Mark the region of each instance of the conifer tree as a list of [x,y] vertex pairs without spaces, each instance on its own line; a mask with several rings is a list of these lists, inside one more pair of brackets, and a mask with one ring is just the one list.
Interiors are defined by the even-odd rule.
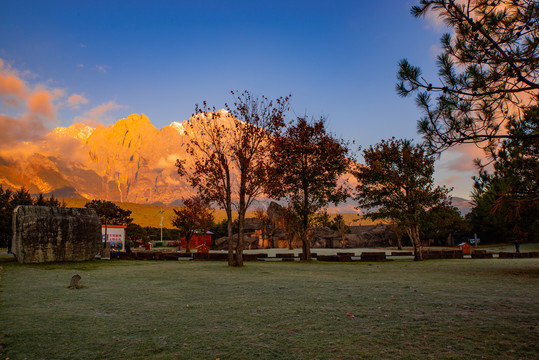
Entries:
[[535,0],[472,0],[468,1],[446,0],[421,0],[419,5],[411,7],[412,16],[421,17],[430,14],[438,15],[451,30],[441,38],[442,54],[437,57],[438,79],[424,79],[420,68],[412,65],[405,59],[399,63],[397,91],[402,97],[417,93],[416,103],[424,115],[418,122],[418,129],[432,152],[440,152],[454,145],[465,143],[475,143],[492,154],[501,140],[523,136],[529,139],[539,139],[539,134],[512,134],[504,131],[509,120],[520,121],[526,109],[539,103],[539,3]]
[[492,172],[482,169],[477,177],[473,177],[475,181],[472,197],[474,205],[471,215],[475,230],[489,237],[500,241],[515,240],[521,241],[526,240],[537,241],[539,237],[539,141],[530,140],[528,135],[539,133],[539,107],[535,107],[526,111],[523,121],[518,122],[513,120],[508,123],[507,132],[514,137],[504,140],[496,154]]

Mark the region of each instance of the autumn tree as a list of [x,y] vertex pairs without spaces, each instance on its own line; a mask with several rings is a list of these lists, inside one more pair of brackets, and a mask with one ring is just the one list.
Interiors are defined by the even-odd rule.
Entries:
[[[258,97],[246,92],[241,93],[231,92],[234,99],[233,105],[225,104],[225,112],[217,112],[215,108],[211,108],[204,102],[201,107],[197,106],[196,111],[203,120],[199,124],[200,132],[194,135],[188,145],[188,152],[194,159],[191,167],[185,160],[178,160],[176,164],[180,174],[187,177],[189,182],[203,199],[215,202],[224,208],[227,214],[229,233],[229,266],[243,266],[243,244],[245,213],[263,189],[267,174],[267,155],[272,135],[283,126],[285,113],[288,109],[289,97],[271,100],[263,96]],[[236,245],[232,240],[232,207],[234,203],[238,212],[239,235]]]
[[209,109],[205,101],[201,107],[196,106],[196,115],[189,120],[185,135],[189,135],[189,140],[186,144],[188,159],[177,159],[176,164],[180,176],[185,177],[201,198],[206,201],[215,203],[226,212],[227,221],[227,234],[229,239],[228,250],[228,264],[231,266],[235,265],[234,248],[232,240],[233,233],[232,202],[233,181],[232,176],[233,159],[229,147],[229,136],[234,120],[225,112],[217,112],[215,108]]
[[365,164],[358,165],[354,173],[358,181],[356,198],[359,204],[359,208],[367,209],[365,216],[374,220],[379,219],[391,220],[404,227],[413,244],[415,260],[422,260],[420,236],[420,218],[423,213],[430,208],[448,202],[447,195],[449,190],[443,187],[435,187],[433,178],[434,170],[434,157],[428,155],[425,149],[419,145],[413,145],[409,140],[397,140],[393,138],[387,141],[383,140],[378,144],[362,151]]
[[298,222],[298,230],[302,245],[303,259],[311,260],[310,243],[308,234],[314,214],[331,203],[336,205],[350,196],[346,185],[339,180],[348,171],[350,162],[348,158],[349,152],[347,145],[326,131],[324,118],[309,120],[305,117],[298,117],[295,121],[288,125],[284,132],[275,138],[272,145],[271,156],[270,180],[267,185],[267,193],[275,199],[285,199]]
[[513,135],[512,138],[504,140],[496,153],[492,173],[482,166],[478,176],[474,177],[474,188],[472,195],[474,206],[471,217],[475,230],[489,238],[501,241],[514,240],[538,240],[539,228],[539,188],[538,184],[539,174],[539,142],[532,139],[526,135],[539,133],[539,107],[527,109],[523,120],[519,121],[510,120],[507,127],[507,133]]
[[527,108],[539,102],[539,65],[538,56],[539,34],[539,7],[536,0],[472,0],[468,1],[446,0],[421,0],[419,5],[412,7],[411,12],[414,17],[421,17],[431,13],[440,17],[450,29],[450,33],[443,35],[441,39],[442,54],[438,56],[437,63],[439,81],[424,79],[420,68],[412,65],[406,60],[402,60],[399,65],[397,91],[402,97],[417,93],[416,102],[424,115],[418,122],[418,128],[431,151],[439,152],[457,144],[474,143],[492,152],[500,140],[522,138],[537,141],[539,134],[512,134],[504,131],[505,124],[511,119],[519,122]]
[[210,208],[210,204],[199,196],[194,196],[184,200],[181,207],[173,210],[175,214],[172,221],[173,226],[179,229],[181,235],[185,236],[186,244],[186,252],[190,253],[190,241],[193,235],[197,233],[204,234],[214,225],[214,211]]
[[236,121],[231,136],[231,149],[239,174],[238,203],[238,214],[239,232],[236,253],[236,264],[240,267],[243,263],[243,245],[245,213],[256,198],[262,193],[267,180],[268,154],[270,150],[272,137],[284,126],[284,117],[288,107],[289,97],[279,98],[274,101],[263,96],[254,98],[249,92],[245,92],[240,95],[234,94],[235,100],[234,105],[225,107]]

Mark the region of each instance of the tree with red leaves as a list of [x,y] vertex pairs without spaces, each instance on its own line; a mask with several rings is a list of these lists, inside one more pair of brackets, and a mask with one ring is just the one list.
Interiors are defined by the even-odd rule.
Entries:
[[311,260],[310,243],[308,235],[314,213],[332,203],[337,204],[345,200],[350,195],[347,186],[340,182],[341,177],[349,170],[348,147],[344,142],[335,138],[326,131],[324,118],[309,121],[304,117],[299,117],[287,127],[284,133],[274,139],[271,154],[271,164],[269,181],[266,187],[267,194],[277,199],[285,199],[289,204],[289,208],[297,220],[299,235],[302,245],[303,259]]
[[214,222],[213,210],[210,208],[210,204],[199,196],[194,196],[184,200],[183,205],[178,209],[173,209],[175,215],[172,221],[173,226],[179,229],[181,235],[185,236],[186,244],[186,252],[190,253],[190,241],[193,235],[196,233],[204,234],[213,226]]

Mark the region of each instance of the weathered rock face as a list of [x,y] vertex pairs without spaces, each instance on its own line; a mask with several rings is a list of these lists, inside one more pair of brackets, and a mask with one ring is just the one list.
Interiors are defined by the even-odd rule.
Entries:
[[36,206],[17,206],[13,213],[13,228],[12,251],[19,263],[38,263],[58,261],[83,261],[93,259],[102,247],[101,222],[94,209],[78,208],[67,208]]
[[352,226],[350,227],[351,233],[346,236],[347,240],[347,247],[357,248],[366,247],[384,247],[389,245],[389,241],[395,236],[391,226],[383,224],[374,225]]

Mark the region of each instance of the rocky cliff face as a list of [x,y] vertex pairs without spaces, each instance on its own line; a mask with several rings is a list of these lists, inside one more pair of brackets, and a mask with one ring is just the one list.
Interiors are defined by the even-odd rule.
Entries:
[[80,124],[75,124],[67,128],[56,128],[37,144],[28,144],[22,153],[0,153],[0,184],[5,188],[18,188],[23,185],[33,193],[53,193],[58,197],[79,197],[141,203],[160,203],[169,204],[192,194],[192,190],[176,173],[175,160],[186,156],[184,145],[190,135],[186,135],[184,129],[186,122],[181,123],[175,122],[160,129],[155,128],[145,115],[133,114],[106,128],[102,126],[93,128]]

